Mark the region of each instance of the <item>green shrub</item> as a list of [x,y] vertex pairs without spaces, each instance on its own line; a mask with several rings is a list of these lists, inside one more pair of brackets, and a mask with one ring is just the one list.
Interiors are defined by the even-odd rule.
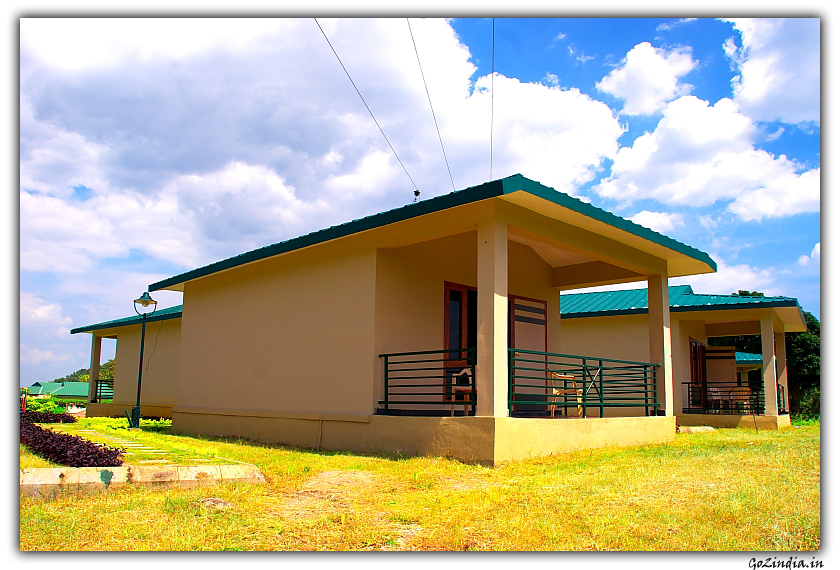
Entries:
[[814,387],[805,391],[800,400],[799,407],[799,416],[804,419],[820,419],[820,391],[819,387]]
[[67,409],[49,395],[45,398],[27,398],[27,410],[35,412],[60,413],[65,413]]

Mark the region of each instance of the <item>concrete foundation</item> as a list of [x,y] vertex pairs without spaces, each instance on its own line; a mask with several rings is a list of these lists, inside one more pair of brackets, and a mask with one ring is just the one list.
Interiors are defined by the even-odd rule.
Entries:
[[[125,410],[130,410],[136,405],[132,403],[88,403],[86,411],[86,417],[126,417]],[[163,406],[145,405],[141,404],[141,416],[154,417],[172,418],[172,406]]]
[[792,426],[790,416],[786,414],[782,415],[758,415],[760,416],[746,415],[704,414],[683,414],[677,416],[677,423],[681,426],[709,426],[717,428],[753,428],[769,430],[774,430]]
[[675,439],[676,427],[674,417],[647,417],[572,419],[536,419],[480,417],[427,417],[349,416],[306,414],[287,416],[269,413],[248,415],[206,411],[180,410],[173,410],[173,433],[243,437],[259,441],[325,450],[371,453],[393,453],[450,457],[464,462],[495,465],[509,461],[580,449],[610,446],[628,446],[667,443]]

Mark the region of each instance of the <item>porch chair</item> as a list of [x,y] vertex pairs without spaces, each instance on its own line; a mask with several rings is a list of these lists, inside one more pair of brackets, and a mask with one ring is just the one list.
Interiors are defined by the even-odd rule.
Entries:
[[747,412],[750,407],[750,397],[753,391],[747,386],[736,386],[730,392],[730,398],[734,406],[733,406],[737,412]]
[[[471,382],[472,376],[472,372],[471,368],[464,368],[459,372],[451,376],[452,385],[450,398],[451,406],[451,416],[454,417],[454,409],[459,400],[463,400],[464,410],[464,416],[468,416],[468,407],[472,404],[470,396],[474,393],[474,387]],[[465,385],[455,379],[466,377],[467,384]]]
[[[578,418],[583,418],[583,388],[565,388],[566,383],[570,381],[574,384],[577,378],[573,375],[557,373],[559,372],[549,371],[547,375],[546,383],[547,387],[547,397],[551,403],[549,406],[550,413],[550,417],[554,418],[557,405],[558,397],[573,395],[575,396],[578,404],[577,408]],[[567,408],[568,407],[564,406],[564,415],[568,415]],[[563,381],[563,388],[558,385],[559,381]]]

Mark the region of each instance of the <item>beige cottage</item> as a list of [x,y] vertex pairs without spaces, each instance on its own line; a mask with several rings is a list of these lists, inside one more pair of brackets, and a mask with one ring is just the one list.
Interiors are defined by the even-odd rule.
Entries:
[[[669,287],[673,372],[674,409],[679,425],[709,425],[719,427],[753,426],[774,429],[790,425],[785,347],[785,333],[807,331],[802,309],[795,298],[697,294],[687,285]],[[561,306],[564,337],[564,350],[587,355],[596,350],[605,357],[630,360],[643,358],[649,351],[646,335],[649,325],[646,289],[638,289],[561,295]],[[708,347],[709,338],[736,335],[760,335],[763,352],[757,355],[737,353],[733,347]],[[760,382],[750,384],[746,373],[751,369],[761,370]]]
[[[715,271],[709,255],[528,179],[515,175],[258,249],[150,285],[149,290],[183,291],[180,318],[164,328],[179,339],[166,352],[176,366],[152,361],[149,372],[160,364],[156,378],[143,379],[143,414],[152,415],[151,407],[170,408],[175,432],[238,436],[321,449],[444,455],[486,464],[583,447],[672,441],[675,433],[668,278]],[[569,336],[560,319],[559,291],[640,280],[647,280],[651,304],[646,327],[647,352],[635,362],[595,361],[610,350],[603,342],[587,358],[567,356]],[[124,330],[84,327],[73,332],[94,332],[92,359],[98,363],[98,337],[111,334],[119,337],[118,359],[135,351],[134,366],[139,366],[133,321]],[[113,408],[129,405],[120,385],[132,363],[118,365]],[[153,384],[159,392],[155,399],[145,391]],[[147,355],[154,328],[147,335]]]

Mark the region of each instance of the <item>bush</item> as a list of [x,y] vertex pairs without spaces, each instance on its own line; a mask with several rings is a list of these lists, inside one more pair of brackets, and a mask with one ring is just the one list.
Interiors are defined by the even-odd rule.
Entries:
[[65,413],[66,408],[59,404],[51,395],[45,398],[27,398],[27,411],[54,413],[61,414]]
[[804,419],[819,419],[821,411],[820,402],[820,391],[819,387],[814,387],[805,391],[800,400],[799,407],[799,416]]
[[35,421],[71,423],[76,422],[76,418],[67,414],[53,414],[41,412],[26,412],[20,414],[20,442],[27,446],[32,452],[53,462],[72,467],[114,467],[123,465],[124,450],[94,443],[77,436],[57,433],[35,425]]
[[64,413],[36,412],[28,410],[24,412],[21,412],[20,417],[21,422],[36,423],[77,423],[77,418],[69,414]]

